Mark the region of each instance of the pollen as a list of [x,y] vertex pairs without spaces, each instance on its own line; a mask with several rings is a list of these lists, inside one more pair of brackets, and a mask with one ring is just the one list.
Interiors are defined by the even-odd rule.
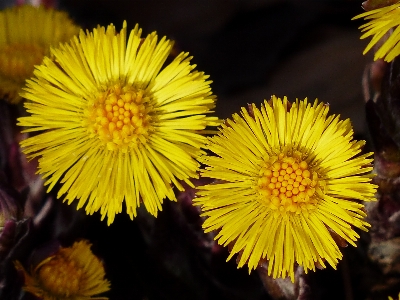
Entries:
[[279,153],[279,155],[275,156],[264,162],[263,166],[261,167],[257,184],[260,195],[263,203],[271,209],[281,214],[292,213],[299,214],[301,213],[306,214],[315,209],[315,206],[318,202],[317,190],[322,186],[322,181],[305,160],[301,160],[301,154],[296,153],[292,156]]
[[79,268],[74,260],[69,260],[61,256],[57,255],[52,258],[49,262],[43,265],[40,269],[38,273],[41,284],[48,292],[54,295],[58,295],[60,297],[67,297],[77,295],[79,291],[81,278],[83,273],[83,269]]
[[134,88],[129,86],[123,86],[116,84],[104,92],[99,94],[95,101],[89,101],[89,106],[87,111],[88,119],[88,128],[91,136],[97,136],[106,146],[108,150],[114,151],[120,149],[124,151],[140,142],[145,143],[151,129],[151,114],[150,98],[143,90]]

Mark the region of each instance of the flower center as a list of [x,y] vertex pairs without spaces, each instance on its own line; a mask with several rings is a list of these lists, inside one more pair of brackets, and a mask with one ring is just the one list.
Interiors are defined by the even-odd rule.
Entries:
[[151,110],[150,101],[150,97],[146,96],[143,90],[134,88],[130,86],[121,87],[121,84],[116,84],[104,92],[100,93],[96,99],[89,103],[88,112],[88,116],[89,122],[88,126],[91,136],[97,136],[107,147],[107,149],[114,151],[121,148],[124,152],[130,147],[135,146],[138,142],[145,143],[151,129],[151,117],[149,113]]
[[290,212],[298,214],[303,213],[307,213],[315,208],[315,206],[318,202],[317,191],[320,189],[321,181],[318,177],[317,173],[312,171],[306,161],[301,159],[301,153],[297,152],[292,156],[287,156],[282,153],[265,161],[259,173],[258,186],[259,192],[262,196],[262,202],[268,205],[269,208],[282,214]]
[[39,277],[43,287],[47,290],[52,294],[62,297],[67,297],[78,294],[79,290],[79,285],[83,271],[82,269],[77,266],[75,260],[69,260],[64,257],[60,255],[56,255],[55,257],[41,267],[39,271]]
[[15,81],[20,81],[22,82],[33,75],[34,65],[40,64],[45,54],[45,49],[35,44],[11,44],[0,47],[0,74],[5,77]]

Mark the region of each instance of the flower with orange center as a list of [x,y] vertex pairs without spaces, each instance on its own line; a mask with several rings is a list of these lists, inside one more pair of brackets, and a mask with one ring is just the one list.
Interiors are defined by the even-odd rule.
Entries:
[[206,127],[220,125],[217,117],[209,116],[215,105],[215,96],[211,93],[210,82],[205,74],[194,70],[187,53],[181,53],[167,65],[166,61],[172,48],[172,42],[163,37],[159,42],[155,32],[141,39],[141,30],[136,26],[127,39],[127,29],[125,24],[118,34],[114,26],[100,27],[86,34],[82,31],[70,44],[65,44],[52,51],[55,60],[46,57],[35,73],[35,77],[28,81],[26,91],[23,95],[28,101],[24,104],[30,116],[19,118],[19,125],[27,127],[26,131],[38,131],[38,134],[21,142],[24,151],[30,158],[39,157],[39,173],[45,177],[50,191],[58,182],[62,183],[57,195],[70,203],[78,200],[78,209],[85,205],[88,215],[100,210],[102,218],[108,217],[108,224],[112,223],[116,214],[121,212],[124,206],[132,219],[136,215],[137,207],[142,203],[151,214],[156,216],[165,197],[176,201],[173,187],[183,190],[181,180],[192,186],[189,179],[198,177],[197,171],[199,166],[197,159],[204,151],[200,149],[206,143]]
[[90,250],[91,245],[86,241],[81,241],[73,244],[73,246],[68,248],[61,248],[53,255],[40,262],[29,274],[18,261],[15,263],[17,270],[22,271],[25,281],[24,290],[33,294],[43,300],[104,300],[108,297],[97,297],[96,295],[106,292],[110,289],[110,283],[105,278],[105,271],[102,263]]
[[314,270],[316,264],[325,267],[325,261],[335,268],[342,255],[335,241],[338,237],[353,245],[359,236],[354,230],[354,226],[366,231],[369,224],[363,220],[365,216],[362,203],[354,200],[370,201],[375,199],[374,195],[377,187],[371,183],[371,153],[359,155],[365,141],[353,141],[353,131],[349,120],[342,121],[335,115],[327,116],[329,107],[316,101],[312,105],[306,100],[289,103],[286,98],[282,100],[273,96],[269,102],[265,101],[260,110],[253,104],[250,109],[251,113],[242,108],[242,117],[235,113],[232,120],[227,120],[219,134],[210,138],[206,147],[216,155],[204,156],[202,160],[207,167],[202,173],[202,176],[215,179],[214,183],[199,187],[198,198],[194,198],[194,203],[200,206],[206,219],[203,225],[206,232],[218,229],[217,242],[232,249],[228,259],[239,252],[238,267],[248,264],[249,270],[255,269],[263,260],[268,260],[268,274],[275,278],[288,276],[294,281],[294,268],[296,264],[303,266],[305,271]]
[[[369,20],[367,23],[359,27],[364,33],[361,37],[361,39],[373,36],[371,40],[368,44],[363,53],[364,54],[371,50],[374,45],[380,45],[374,55],[374,60],[383,59],[388,62],[392,61],[396,56],[400,55],[400,1],[395,1],[396,3],[389,5],[383,2],[383,7],[379,7],[375,9],[360,14],[353,18],[354,19],[364,18],[365,20]],[[394,2],[388,0],[388,4]]]
[[36,7],[28,5],[22,5],[0,11],[0,96],[12,103],[18,103],[21,99],[19,94],[24,86],[26,79],[30,78],[33,74],[34,66],[41,63],[44,56],[50,54],[50,46],[56,46],[61,42],[65,42],[71,39],[74,35],[78,33],[79,28],[73,24],[66,13],[42,7]]

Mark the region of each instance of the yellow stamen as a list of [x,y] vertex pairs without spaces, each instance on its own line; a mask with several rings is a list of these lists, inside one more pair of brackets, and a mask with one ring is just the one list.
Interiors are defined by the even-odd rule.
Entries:
[[83,270],[78,266],[74,260],[68,260],[62,256],[58,255],[42,266],[38,271],[39,279],[44,288],[51,293],[55,295],[59,295],[61,297],[77,295],[79,291],[79,285],[83,272]]
[[[266,161],[260,171],[260,176],[257,183],[262,200],[262,202],[272,209],[276,209],[283,214],[289,212],[298,214],[299,212],[314,210],[318,200],[316,192],[316,188],[321,180],[318,177],[317,173],[312,171],[307,162],[297,157],[293,157],[280,153],[278,157],[274,157]],[[310,179],[311,175],[315,176],[315,180]]]
[[[139,136],[147,137],[151,128],[151,115],[150,97],[145,94],[143,90],[128,86],[123,86],[116,84],[97,97],[94,102],[89,103],[88,112],[88,129],[91,135],[97,135],[100,140],[104,143],[108,150],[114,151],[118,149],[126,150],[130,147],[135,146],[139,140]],[[140,139],[140,141],[145,140],[147,139]]]

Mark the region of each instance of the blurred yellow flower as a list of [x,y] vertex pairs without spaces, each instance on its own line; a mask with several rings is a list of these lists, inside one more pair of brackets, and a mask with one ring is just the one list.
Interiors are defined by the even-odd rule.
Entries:
[[28,5],[22,5],[0,11],[0,97],[5,99],[12,103],[18,103],[21,99],[19,94],[24,86],[25,80],[31,77],[34,69],[34,65],[40,64],[44,56],[50,54],[50,45],[57,45],[61,42],[69,41],[79,30],[68,17],[66,13],[42,7],[35,7]]
[[102,263],[90,250],[91,245],[86,241],[81,241],[73,244],[73,246],[68,248],[60,248],[54,255],[47,258],[40,262],[29,274],[17,260],[15,263],[17,270],[22,271],[25,279],[24,290],[33,294],[43,300],[104,300],[108,297],[98,297],[94,296],[110,290],[110,283],[105,278],[105,271]]
[[46,57],[35,73],[35,77],[28,81],[26,91],[23,95],[28,100],[25,105],[31,116],[19,118],[19,125],[29,127],[26,131],[40,131],[41,133],[21,142],[24,151],[30,158],[39,156],[39,171],[46,179],[50,191],[58,181],[62,183],[57,197],[64,195],[69,204],[79,198],[78,209],[86,203],[86,213],[91,214],[100,210],[103,220],[106,215],[110,225],[113,221],[116,213],[121,212],[125,200],[126,209],[131,218],[135,217],[137,208],[142,202],[150,213],[156,216],[165,197],[176,201],[173,186],[183,191],[180,179],[192,186],[189,178],[198,177],[197,171],[200,164],[195,160],[204,152],[200,149],[207,141],[203,134],[207,126],[216,126],[220,124],[217,117],[207,116],[215,106],[215,98],[212,94],[208,77],[202,72],[194,71],[195,65],[190,64],[191,57],[186,53],[181,53],[169,64],[165,63],[173,43],[164,37],[157,44],[157,36],[155,32],[142,39],[140,30],[137,25],[131,32],[127,42],[127,30],[125,22],[120,34],[115,32],[115,26],[99,27],[86,35],[83,31],[68,44],[52,51],[56,62]]
[[397,56],[400,54],[400,2],[398,2],[389,6],[382,7],[360,14],[352,19],[356,19],[363,18],[370,21],[359,27],[364,33],[360,38],[363,39],[372,36],[371,40],[363,52],[364,55],[386,35],[387,35],[386,39],[375,53],[374,56],[374,60],[383,59],[388,62],[392,61]]
[[218,243],[231,248],[228,260],[238,252],[238,268],[247,263],[250,271],[256,268],[263,259],[268,259],[268,274],[276,278],[289,276],[294,281],[294,268],[296,263],[306,270],[315,270],[316,263],[324,267],[326,262],[335,268],[342,255],[331,233],[335,234],[354,246],[359,235],[352,228],[356,227],[366,231],[369,224],[364,221],[363,204],[352,200],[373,201],[376,189],[367,173],[372,171],[370,153],[358,156],[365,141],[353,141],[353,132],[349,119],[342,121],[336,115],[327,116],[329,107],[316,101],[312,105],[305,100],[292,103],[272,96],[270,101],[265,101],[260,110],[253,104],[250,109],[251,113],[243,108],[240,116],[236,114],[222,126],[219,134],[210,138],[206,147],[217,155],[204,156],[203,160],[207,167],[201,176],[217,179],[214,183],[199,187],[198,198],[194,199],[196,205],[201,205],[203,215],[207,217],[203,225],[206,232],[217,230],[216,238]]

